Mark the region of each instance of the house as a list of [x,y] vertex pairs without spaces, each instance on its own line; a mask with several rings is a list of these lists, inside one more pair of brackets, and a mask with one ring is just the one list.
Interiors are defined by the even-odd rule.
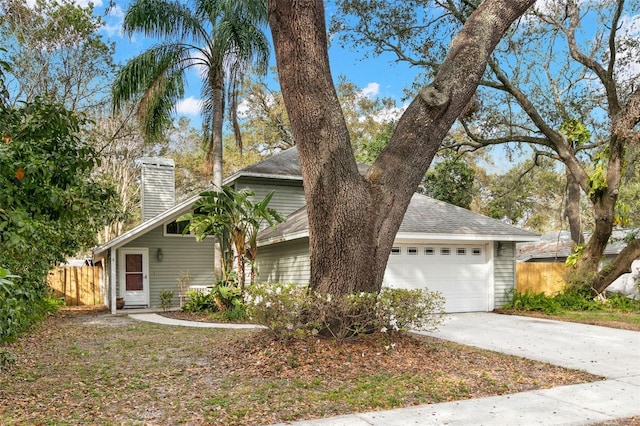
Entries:
[[[399,232],[389,260],[383,284],[392,287],[424,288],[441,291],[447,300],[445,308],[448,312],[489,311],[503,304],[506,291],[515,286],[515,242],[537,240],[534,234],[449,204],[416,194],[413,198]],[[140,225],[94,250],[94,261],[104,265],[109,306],[114,314],[116,297],[124,297],[127,307],[156,307],[160,305],[161,290],[178,290],[178,279],[188,272],[191,286],[205,286],[213,283],[213,241],[209,238],[198,244],[192,236],[182,234],[182,229],[175,219],[191,210],[199,195],[173,206],[164,205],[163,211],[156,210]],[[270,206],[289,218],[274,230],[264,230],[259,234],[258,281],[309,283],[308,230],[303,186],[296,149],[292,148],[246,168],[227,178],[224,183],[237,189],[252,188],[258,199],[275,190]],[[171,163],[148,158],[143,164],[143,203],[155,201],[170,182]]]
[[[516,258],[518,262],[565,263],[566,260],[573,252],[575,244],[572,242],[569,230],[556,232],[542,235],[538,241],[532,242],[517,243]],[[621,229],[614,229],[609,242],[603,254],[605,261],[612,261],[626,246],[625,238],[629,233],[637,230]],[[586,240],[590,239],[590,234],[584,234]]]

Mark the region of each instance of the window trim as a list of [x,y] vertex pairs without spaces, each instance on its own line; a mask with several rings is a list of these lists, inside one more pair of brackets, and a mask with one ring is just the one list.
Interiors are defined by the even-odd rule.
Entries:
[[170,224],[174,223],[178,224],[176,220],[174,220],[169,222],[163,223],[163,236],[166,237],[172,237],[170,238],[177,237],[186,237],[195,238],[194,234],[190,232],[190,233],[186,234],[180,233],[171,233],[167,232],[167,228]]

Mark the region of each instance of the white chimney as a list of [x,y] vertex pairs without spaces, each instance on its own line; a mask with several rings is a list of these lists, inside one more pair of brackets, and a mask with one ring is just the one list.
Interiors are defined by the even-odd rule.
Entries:
[[174,206],[175,202],[175,165],[172,159],[152,157],[142,158],[141,195],[142,215],[143,222],[148,220]]

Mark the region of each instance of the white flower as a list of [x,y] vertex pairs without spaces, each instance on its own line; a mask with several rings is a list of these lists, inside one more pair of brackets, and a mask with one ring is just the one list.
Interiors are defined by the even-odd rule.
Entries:
[[386,327],[382,327],[381,330],[382,333],[386,333],[387,332],[387,328]]
[[270,308],[272,304],[271,302],[266,302],[265,305],[266,308]]
[[327,302],[331,302],[332,300],[331,294],[327,294]]
[[275,293],[279,295],[280,293],[281,295],[281,287],[277,287],[275,291]]
[[259,295],[255,297],[254,301],[254,305],[257,306],[261,303],[263,299],[262,296]]

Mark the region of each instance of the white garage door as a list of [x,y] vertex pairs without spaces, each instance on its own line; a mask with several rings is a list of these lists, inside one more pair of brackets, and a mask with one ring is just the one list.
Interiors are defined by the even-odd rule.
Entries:
[[421,289],[426,288],[432,291],[440,291],[446,300],[445,312],[464,312],[489,311],[491,294],[490,290],[488,245],[398,245],[392,250],[384,277],[383,285],[393,288]]

